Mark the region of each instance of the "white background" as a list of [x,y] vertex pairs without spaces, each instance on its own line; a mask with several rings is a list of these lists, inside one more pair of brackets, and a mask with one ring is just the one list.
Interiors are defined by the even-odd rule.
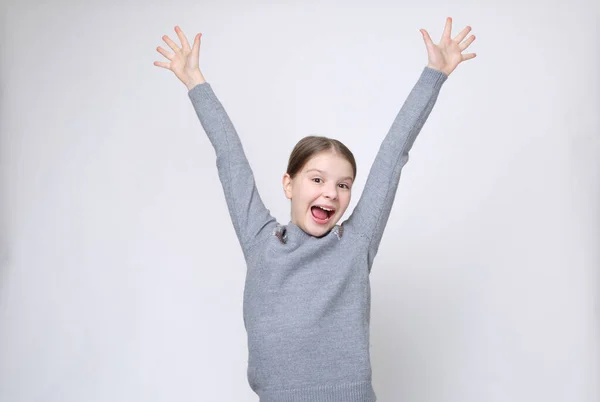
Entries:
[[169,71],[152,65],[166,59],[156,51],[165,33],[179,43],[173,28],[179,24],[190,41],[202,31],[200,67],[230,116],[242,140],[263,200],[280,223],[288,223],[291,209],[280,185],[292,147],[304,136],[314,134],[338,138],[354,152],[358,165],[357,182],[344,221],[355,207],[380,144],[428,59],[420,28],[426,29],[437,44],[447,16],[454,17],[453,37],[469,24],[477,38],[467,51],[479,56],[458,66],[441,89],[439,99],[412,150],[372,272],[371,348],[375,391],[380,402],[595,402],[599,401],[599,298],[600,104],[598,3],[594,1],[556,2],[398,2],[314,1],[278,3],[230,1],[90,3],[11,1],[2,5],[0,69],[1,84],[0,181],[0,402],[257,401],[246,380],[247,346],[241,311],[246,265],[231,223],[217,171],[215,153],[196,116],[184,85]]

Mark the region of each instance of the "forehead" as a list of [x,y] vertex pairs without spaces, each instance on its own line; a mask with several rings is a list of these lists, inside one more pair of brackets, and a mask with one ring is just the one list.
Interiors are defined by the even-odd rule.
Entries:
[[314,173],[334,177],[340,177],[343,179],[352,179],[352,175],[353,171],[352,166],[346,159],[338,155],[327,153],[323,153],[315,156],[309,160],[303,168],[303,173],[308,174]]
[[332,153],[328,152],[323,152],[316,155],[312,156],[306,164],[306,167],[312,166],[313,167],[318,166],[341,165],[347,166],[351,168],[350,163],[343,157],[337,154]]

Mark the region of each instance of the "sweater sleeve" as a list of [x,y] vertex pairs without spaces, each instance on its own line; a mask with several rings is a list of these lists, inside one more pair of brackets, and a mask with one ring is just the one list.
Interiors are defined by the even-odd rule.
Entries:
[[216,96],[208,82],[204,82],[193,87],[188,94],[198,117],[216,153],[216,164],[231,219],[239,242],[246,259],[251,248],[255,245],[257,240],[263,237],[269,229],[268,224],[276,221],[262,202],[256,186],[252,170],[246,157],[239,137],[223,106]]
[[448,77],[445,73],[426,66],[396,117],[381,145],[369,173],[362,195],[350,217],[344,222],[344,226],[363,235],[368,240],[368,268],[370,273],[394,201],[402,169],[409,159],[409,152],[417,136],[428,117],[436,101],[442,85]]

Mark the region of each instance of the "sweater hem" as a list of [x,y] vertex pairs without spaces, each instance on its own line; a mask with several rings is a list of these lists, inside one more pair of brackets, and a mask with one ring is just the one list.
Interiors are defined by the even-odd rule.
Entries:
[[261,402],[376,402],[376,396],[371,381],[361,381],[348,383],[331,385],[311,386],[297,388],[283,389],[275,389],[257,390]]

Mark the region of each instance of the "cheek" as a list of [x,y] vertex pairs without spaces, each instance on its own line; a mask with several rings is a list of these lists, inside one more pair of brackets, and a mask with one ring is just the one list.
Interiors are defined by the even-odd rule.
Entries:
[[314,187],[308,186],[301,188],[301,194],[300,192],[299,198],[305,201],[306,202],[312,202],[313,199],[319,196],[319,190]]
[[348,193],[344,196],[344,208],[346,208],[349,204],[351,200],[351,195],[352,194]]
[[315,196],[315,192],[310,188],[302,188],[295,194],[296,208],[305,210],[304,209],[308,208],[308,205],[312,204],[314,200]]

